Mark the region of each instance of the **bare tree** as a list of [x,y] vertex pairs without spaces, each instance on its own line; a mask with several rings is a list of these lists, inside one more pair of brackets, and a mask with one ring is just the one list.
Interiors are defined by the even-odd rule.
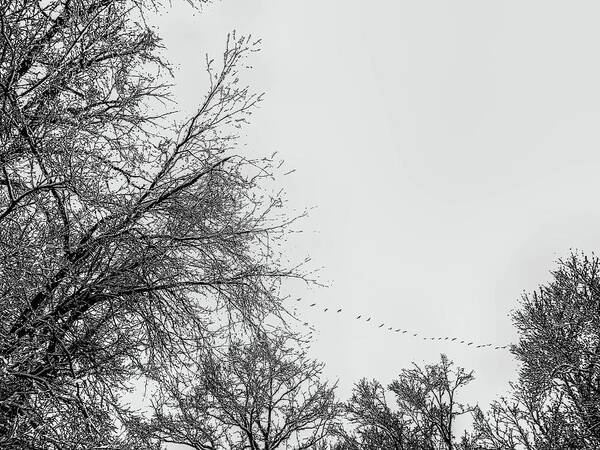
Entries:
[[305,358],[295,345],[295,340],[282,336],[269,336],[260,332],[245,343],[236,338],[221,356],[212,352],[204,356],[187,376],[180,371],[175,376],[171,375],[169,383],[165,383],[160,402],[155,405],[155,413],[152,427],[161,441],[188,445],[197,450],[243,449],[258,450],[274,450],[280,448],[300,450],[318,448],[330,434],[339,410],[334,397],[334,387],[320,380],[322,373],[322,364]]
[[398,378],[389,385],[388,390],[395,395],[396,405],[391,407],[386,400],[384,388],[376,381],[361,380],[355,387],[352,397],[346,406],[347,419],[350,423],[350,430],[341,430],[340,449],[370,449],[385,448],[403,450],[422,449],[427,450],[468,448],[466,440],[457,444],[454,434],[454,423],[456,417],[470,412],[474,409],[457,401],[457,391],[474,379],[472,373],[460,368],[453,369],[453,364],[445,355],[441,355],[440,362],[423,368],[415,364],[412,369],[403,369]]
[[345,418],[348,422],[349,427],[339,429],[338,434],[341,439],[336,448],[340,450],[375,450],[384,448],[392,450],[415,450],[419,448],[419,438],[413,432],[411,425],[402,413],[389,404],[386,398],[386,389],[376,380],[369,381],[363,378],[355,385],[351,398],[345,405]]
[[395,393],[400,410],[409,417],[418,432],[429,440],[433,448],[444,448],[451,450],[455,448],[454,425],[456,417],[471,412],[473,408],[457,401],[457,391],[474,379],[472,372],[467,372],[462,368],[452,369],[453,364],[445,355],[441,355],[440,363],[432,365],[427,365],[423,368],[416,365],[411,369],[404,369],[399,377],[390,386],[390,390]]
[[235,153],[236,133],[261,98],[239,83],[237,69],[256,44],[248,38],[230,36],[221,62],[208,61],[207,95],[195,114],[184,123],[171,125],[161,104],[169,100],[168,86],[161,81],[170,67],[159,57],[160,39],[144,20],[147,12],[160,6],[152,0],[0,0],[0,388],[0,448],[92,448],[96,445],[134,447],[121,436],[124,410],[119,403],[119,394],[133,376],[145,375],[159,359],[167,360],[206,334],[206,317],[216,310],[228,310],[232,319],[251,321],[280,310],[277,289],[279,279],[296,273],[279,265],[275,243],[290,220],[275,213],[282,200],[261,190],[261,180],[271,176],[270,160],[251,161]]
[[479,448],[489,450],[548,450],[561,448],[568,449],[579,449],[588,448],[585,443],[578,435],[578,431],[572,427],[572,420],[564,409],[564,399],[560,396],[554,397],[545,393],[536,393],[528,392],[515,384],[511,398],[504,397],[492,403],[488,412],[484,414],[480,409],[476,410],[474,415],[475,419],[473,436]]
[[479,414],[477,422],[483,444],[490,448],[539,449],[564,448],[600,448],[600,261],[596,256],[588,257],[581,254],[571,254],[569,258],[558,262],[558,268],[552,272],[553,280],[535,292],[523,296],[520,309],[515,312],[513,318],[520,334],[519,344],[513,346],[512,351],[521,363],[519,381],[513,388],[512,398],[502,400],[493,405],[488,417]]

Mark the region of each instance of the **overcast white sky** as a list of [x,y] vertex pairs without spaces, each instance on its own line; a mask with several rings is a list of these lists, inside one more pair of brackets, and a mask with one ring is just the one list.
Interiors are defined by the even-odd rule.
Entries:
[[597,251],[600,210],[597,200],[600,133],[599,3],[595,1],[353,1],[222,0],[197,13],[180,0],[159,21],[171,61],[177,65],[175,94],[185,111],[199,103],[205,91],[204,54],[220,55],[229,30],[261,37],[263,50],[251,59],[255,70],[242,74],[253,87],[268,94],[242,139],[252,152],[267,155],[277,150],[295,172],[283,181],[294,208],[317,206],[301,227],[307,231],[290,242],[290,252],[299,257],[310,255],[330,288],[311,290],[304,298],[333,308],[344,307],[345,316],[303,307],[300,313],[320,330],[311,355],[326,362],[328,376],[340,379],[340,397],[347,397],[354,382],[365,376],[388,382],[412,362],[435,362],[443,351],[460,366],[475,370],[476,378],[464,399],[484,405],[507,390],[507,383],[515,376],[516,363],[507,351],[474,350],[446,343],[432,343],[383,331],[350,318],[350,313],[372,315],[397,328],[408,328],[430,336],[453,336],[502,345],[514,341],[515,333],[507,316],[523,290],[529,291],[547,280],[555,258],[567,255],[570,248]]

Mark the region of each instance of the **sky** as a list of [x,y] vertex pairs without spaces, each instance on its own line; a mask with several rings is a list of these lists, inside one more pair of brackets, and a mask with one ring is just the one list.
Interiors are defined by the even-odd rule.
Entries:
[[[354,383],[364,376],[387,383],[412,363],[434,363],[443,352],[459,366],[474,370],[476,377],[461,399],[484,406],[508,390],[508,383],[516,377],[517,364],[509,352],[418,339],[376,328],[380,322],[428,336],[455,336],[480,343],[509,344],[517,338],[509,316],[522,294],[548,281],[556,259],[575,249],[597,252],[600,209],[597,202],[600,131],[600,60],[597,56],[600,3],[580,1],[354,1],[222,0],[195,11],[183,1],[173,1],[172,7],[155,20],[166,47],[165,55],[176,66],[174,94],[183,111],[194,111],[206,89],[205,53],[218,57],[231,30],[262,39],[262,50],[251,57],[252,69],[239,75],[256,90],[267,94],[242,136],[243,151],[270,156],[276,150],[294,172],[281,180],[291,209],[313,208],[300,225],[303,231],[288,241],[288,253],[299,260],[308,254],[326,287],[300,291],[299,315],[318,330],[310,355],[326,363],[326,376],[339,382],[338,395],[347,399]],[[353,319],[360,314],[374,317],[371,323]],[[322,312],[324,307],[343,308],[343,313]]]

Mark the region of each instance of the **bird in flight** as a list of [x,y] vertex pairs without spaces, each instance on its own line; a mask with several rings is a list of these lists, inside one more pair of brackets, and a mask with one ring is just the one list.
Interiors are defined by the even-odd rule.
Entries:
[[473,344],[473,342],[469,342],[467,345],[469,346]]
[[380,328],[384,326],[384,323],[381,324],[381,326],[380,324],[378,328]]
[[313,303],[309,306],[312,307],[316,305],[316,303]]
[[339,309],[338,308],[337,313],[339,313],[343,310],[341,309]]
[[360,315],[359,314],[356,318],[357,319],[359,319],[363,316]]
[[368,322],[371,320],[371,317],[370,317],[365,321]]

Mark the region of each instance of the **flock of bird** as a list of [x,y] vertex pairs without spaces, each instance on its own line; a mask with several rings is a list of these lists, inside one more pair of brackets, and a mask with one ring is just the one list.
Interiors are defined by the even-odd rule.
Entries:
[[[398,333],[416,338],[420,338],[425,341],[447,341],[464,345],[471,348],[478,349],[486,348],[496,350],[503,350],[511,347],[508,345],[495,345],[490,343],[484,344],[480,344],[474,341],[462,339],[458,337],[453,337],[449,336],[441,337],[437,336],[433,337],[429,336],[425,336],[421,333],[415,332],[405,329],[399,328],[395,328],[382,322],[376,328],[383,329],[388,332]],[[367,322],[376,321],[371,317],[363,314],[359,314],[353,320],[360,320]],[[313,331],[317,330],[306,321],[302,324]],[[321,309],[318,304],[315,302],[308,305],[308,307]],[[344,310],[340,308],[335,311],[336,314],[341,314]],[[330,311],[330,307],[326,307],[321,310],[325,312]],[[297,298],[296,302],[302,301],[302,298]]]

